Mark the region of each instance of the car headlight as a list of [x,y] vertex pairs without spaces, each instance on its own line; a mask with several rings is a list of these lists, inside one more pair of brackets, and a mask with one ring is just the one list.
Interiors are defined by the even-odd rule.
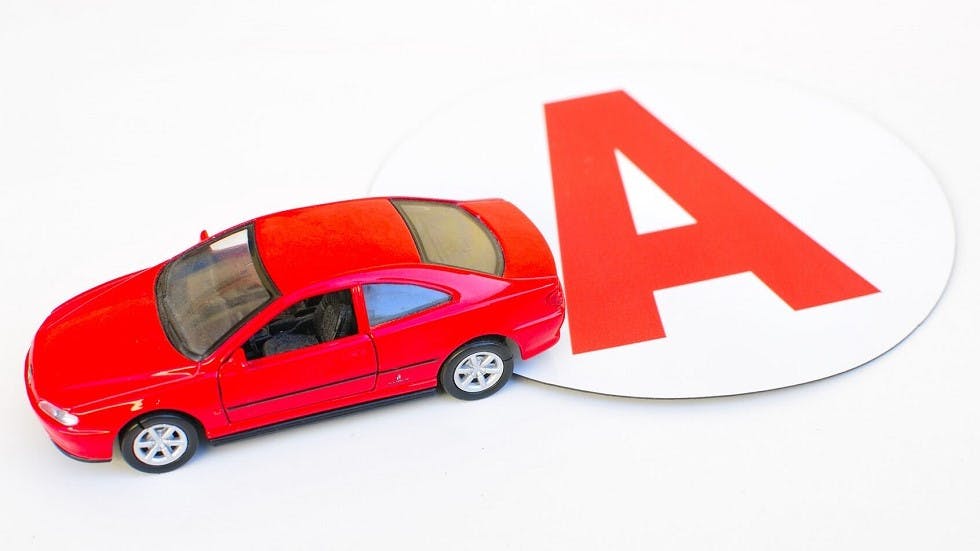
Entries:
[[78,417],[44,400],[40,400],[38,403],[38,407],[45,413],[57,421],[61,424],[69,427],[77,425],[78,421]]

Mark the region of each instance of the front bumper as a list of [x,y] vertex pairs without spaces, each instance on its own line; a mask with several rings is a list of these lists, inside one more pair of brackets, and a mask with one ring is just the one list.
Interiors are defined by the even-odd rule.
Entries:
[[76,460],[91,462],[103,462],[111,460],[114,443],[114,435],[108,431],[79,429],[75,427],[62,427],[53,421],[49,422],[47,416],[37,408],[36,403],[32,401],[32,405],[50,439],[60,451]]
[[58,451],[59,451],[66,456],[77,461],[88,463],[102,463],[111,461],[111,457],[107,459],[92,459],[75,455],[60,446],[56,441],[52,440],[52,442]]
[[84,428],[84,418],[75,427],[67,427],[60,424],[42,411],[38,407],[39,398],[34,387],[30,370],[31,354],[29,353],[25,363],[24,379],[29,401],[34,411],[48,435],[57,448],[66,455],[74,459],[87,462],[102,462],[111,461],[115,437],[113,433],[107,430]]

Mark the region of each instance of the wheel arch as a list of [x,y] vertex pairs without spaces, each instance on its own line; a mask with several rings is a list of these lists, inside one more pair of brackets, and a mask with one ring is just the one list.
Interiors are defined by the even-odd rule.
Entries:
[[487,340],[495,341],[506,346],[512,355],[512,359],[523,357],[521,348],[517,342],[513,339],[504,335],[491,333],[473,338],[461,344],[452,350],[443,360],[443,362],[461,349],[476,342]]
[[200,420],[193,415],[180,410],[163,408],[159,409],[141,412],[124,423],[117,432],[116,439],[117,443],[121,442],[126,432],[134,425],[139,423],[141,419],[156,415],[174,415],[185,419],[193,425],[198,434],[199,441],[203,442],[207,442],[208,438],[204,427]]

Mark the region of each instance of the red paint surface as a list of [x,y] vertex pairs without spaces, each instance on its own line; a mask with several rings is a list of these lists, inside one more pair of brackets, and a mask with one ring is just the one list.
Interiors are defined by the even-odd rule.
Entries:
[[499,200],[465,201],[462,206],[478,217],[498,236],[505,259],[504,277],[520,278],[525,277],[545,277],[556,272],[555,264],[549,247],[541,234],[531,221],[518,209],[508,202]]
[[163,330],[157,314],[154,281],[162,266],[157,266],[119,279],[83,294],[55,310],[44,323],[33,341],[33,361],[47,367],[34,378],[38,393],[51,403],[81,405],[130,390],[133,384],[155,384],[184,377],[195,370],[193,364],[173,348]]
[[283,293],[288,293],[340,274],[393,264],[421,262],[410,232],[389,199],[377,198],[342,202],[291,210],[259,218],[255,222],[255,232],[260,256],[270,276]]
[[[565,307],[553,299],[560,286],[548,248],[511,242],[515,239],[544,240],[517,209],[501,201],[480,202],[505,252],[505,261],[526,268],[518,277],[497,277],[446,267],[422,264],[404,222],[386,199],[368,199],[283,212],[255,220],[257,247],[264,264],[282,294],[201,361],[188,360],[170,345],[157,316],[153,281],[166,263],[113,281],[78,296],[55,310],[39,329],[25,363],[25,382],[30,400],[48,434],[62,449],[80,458],[96,460],[111,459],[113,445],[121,430],[134,420],[153,411],[176,411],[197,420],[211,439],[307,415],[435,387],[440,366],[459,346],[480,336],[497,335],[512,339],[525,359],[557,343]],[[251,361],[236,353],[246,340],[282,310],[300,300],[338,289],[351,289],[359,330],[358,334],[304,349]],[[443,289],[454,298],[448,303],[370,329],[359,285],[380,282],[408,282]],[[76,427],[64,427],[37,409],[39,399],[47,400],[79,417]],[[548,258],[525,257],[546,254]]]
[[[619,91],[548,104],[545,108],[557,216],[573,353],[582,353],[665,337],[665,333],[652,292],[657,290],[744,272],[752,272],[795,311],[874,293],[878,290],[679,137],[626,93]],[[636,233],[614,152],[618,148],[696,220],[697,224],[640,235]]]

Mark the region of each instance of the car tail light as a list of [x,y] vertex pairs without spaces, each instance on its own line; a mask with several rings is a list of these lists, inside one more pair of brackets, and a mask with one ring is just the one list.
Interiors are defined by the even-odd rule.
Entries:
[[549,305],[556,307],[564,307],[564,301],[563,294],[560,288],[558,288],[552,292],[548,294],[546,300]]

